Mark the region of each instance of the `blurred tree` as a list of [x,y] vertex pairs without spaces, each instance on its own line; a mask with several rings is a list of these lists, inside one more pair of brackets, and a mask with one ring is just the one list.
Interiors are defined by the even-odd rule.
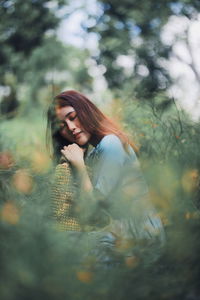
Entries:
[[166,23],[171,15],[185,16],[190,19],[196,18],[200,8],[200,2],[197,0],[176,0],[178,1],[166,0],[152,1],[146,0],[142,1],[130,0],[125,0],[122,2],[118,0],[97,0],[103,10],[102,16],[96,18],[96,25],[88,28],[89,31],[98,33],[100,41],[99,43],[100,55],[96,55],[96,60],[100,63],[106,66],[107,70],[105,76],[109,84],[110,88],[114,89],[119,94],[122,84],[126,86],[133,95],[142,99],[151,99],[157,93],[163,94],[170,84],[170,79],[167,71],[163,68],[161,63],[162,59],[168,58],[171,48],[163,44],[161,38],[161,32],[163,27]]
[[54,95],[67,85],[78,89],[82,88],[91,89],[91,78],[88,73],[85,61],[89,56],[88,51],[70,46],[63,45],[57,38],[55,30],[61,19],[57,13],[62,6],[67,4],[65,0],[49,1],[51,0],[37,0],[26,2],[21,0],[11,1],[4,0],[1,4],[0,11],[0,16],[2,21],[0,25],[0,62],[1,66],[0,75],[0,84],[3,96],[0,102],[0,112],[8,118],[14,116],[20,101],[24,102],[26,115],[30,108],[31,102],[33,107],[45,103]]
[[[1,0],[0,9],[0,16],[1,20],[0,29],[0,63],[1,67],[0,72],[0,83],[3,88],[5,86],[10,87],[10,94],[16,95],[14,100],[15,104],[13,107],[15,110],[17,101],[17,84],[24,81],[24,65],[32,54],[34,50],[42,44],[47,34],[52,34],[54,30],[59,23],[59,19],[56,15],[56,13],[61,6],[67,2],[63,0],[49,1],[51,0],[35,0],[29,1],[15,0]],[[8,102],[9,95],[3,98],[3,103],[1,106],[2,113],[10,113],[12,110],[12,106],[10,100]],[[7,79],[8,72],[17,78],[15,85],[10,86]],[[19,75],[23,73],[23,77]]]
[[[31,55],[24,64],[19,75],[20,80],[24,82],[24,85],[28,87],[27,91],[22,97],[25,102],[27,97],[31,99],[33,103],[45,104],[62,89],[68,87],[72,87],[76,89],[91,89],[91,78],[87,70],[87,66],[85,66],[85,60],[88,58],[89,54],[87,50],[79,49],[69,45],[64,45],[54,36],[45,38],[42,45],[34,49]],[[26,77],[24,79],[24,73],[26,73]]]
[[[21,55],[21,59],[25,59],[30,55],[34,48],[38,47],[42,43],[45,33],[49,30],[55,29],[59,22],[59,18],[55,16],[55,11],[50,10],[48,6],[53,1],[47,0],[36,0],[32,1],[12,0],[10,1],[6,0],[2,0],[0,8],[0,16],[1,20],[0,31],[1,32],[0,39],[1,44],[0,51],[0,64],[6,69],[15,71],[15,65],[11,58],[12,54],[16,53]],[[65,1],[61,0],[56,0],[57,10],[62,3],[63,5]],[[0,71],[3,72],[3,69]]]

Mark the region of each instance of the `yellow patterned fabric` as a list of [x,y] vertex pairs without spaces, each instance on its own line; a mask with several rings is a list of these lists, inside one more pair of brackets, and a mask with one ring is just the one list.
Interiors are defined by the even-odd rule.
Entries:
[[52,189],[52,209],[53,217],[57,223],[57,228],[62,231],[81,231],[81,227],[78,221],[78,219],[75,215],[74,210],[74,202],[76,190],[72,172],[70,165],[67,162],[62,164],[58,164],[55,170],[55,174],[54,181]]

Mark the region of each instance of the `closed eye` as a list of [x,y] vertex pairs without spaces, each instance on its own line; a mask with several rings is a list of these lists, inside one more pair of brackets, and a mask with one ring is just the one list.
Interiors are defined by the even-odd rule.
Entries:
[[69,119],[70,121],[74,121],[76,119],[77,115],[72,115],[74,116],[70,116]]

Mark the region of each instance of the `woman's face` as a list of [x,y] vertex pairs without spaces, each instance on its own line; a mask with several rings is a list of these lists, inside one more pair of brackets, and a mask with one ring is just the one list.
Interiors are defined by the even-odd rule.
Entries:
[[68,106],[62,107],[57,106],[55,110],[57,118],[59,121],[60,132],[61,136],[65,138],[70,142],[75,143],[81,146],[86,144],[90,139],[91,138],[91,134],[87,132],[83,129],[81,124],[78,118],[77,114],[75,110],[72,106]]

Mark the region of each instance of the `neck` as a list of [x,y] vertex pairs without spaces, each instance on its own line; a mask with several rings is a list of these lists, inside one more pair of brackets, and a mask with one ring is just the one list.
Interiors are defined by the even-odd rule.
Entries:
[[103,137],[92,136],[89,141],[90,144],[94,147],[96,147],[99,142],[100,142]]

